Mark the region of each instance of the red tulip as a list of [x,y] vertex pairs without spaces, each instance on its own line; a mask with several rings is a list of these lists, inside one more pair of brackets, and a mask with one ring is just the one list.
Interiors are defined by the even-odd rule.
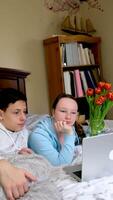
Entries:
[[105,82],[104,87],[106,90],[110,90],[111,88],[111,83],[106,83]]
[[100,94],[102,90],[100,89],[102,88],[98,87],[96,88],[95,89],[95,94]]
[[101,96],[99,97],[95,100],[95,103],[98,105],[102,105],[105,101],[106,100],[106,96]]
[[99,82],[98,84],[98,88],[99,86],[102,90],[103,86],[104,88],[105,82]]
[[106,95],[109,100],[113,101],[113,92],[110,92]]
[[94,89],[90,88],[88,88],[87,93],[86,91],[87,96],[93,96],[94,92]]

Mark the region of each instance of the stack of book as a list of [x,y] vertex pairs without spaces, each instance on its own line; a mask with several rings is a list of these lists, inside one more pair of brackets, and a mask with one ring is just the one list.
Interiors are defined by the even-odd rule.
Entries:
[[[60,53],[61,51],[61,58],[64,74],[64,82],[65,92],[69,94],[71,94],[77,98],[80,97],[84,97],[88,88],[95,88],[100,80],[100,73],[99,69],[98,64],[95,63],[95,60],[94,55],[91,48],[88,47],[81,43],[76,42],[73,42],[69,43],[61,44]],[[92,66],[93,64],[93,68]]]
[[60,49],[61,54],[62,66],[72,66],[89,65],[95,65],[95,63],[94,54],[93,54],[91,49],[87,47],[83,47],[83,44],[81,43],[73,42],[71,43],[61,44]]
[[88,88],[93,88],[93,89],[97,87],[97,84],[100,80],[99,69],[97,68],[93,68],[89,70],[89,69],[82,70],[76,69],[72,71],[64,71],[64,83],[65,91],[67,94],[71,94],[77,98],[78,97],[84,97]]

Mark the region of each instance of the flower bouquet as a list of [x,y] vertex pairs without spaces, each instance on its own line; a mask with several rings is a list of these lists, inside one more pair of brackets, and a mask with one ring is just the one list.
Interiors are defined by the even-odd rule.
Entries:
[[97,86],[98,87],[94,89],[90,88],[89,87],[86,93],[86,98],[89,105],[89,126],[91,130],[91,135],[93,136],[101,133],[105,126],[104,121],[104,119],[106,115],[110,109],[113,105],[113,91],[111,91],[111,84],[106,82],[99,82]]

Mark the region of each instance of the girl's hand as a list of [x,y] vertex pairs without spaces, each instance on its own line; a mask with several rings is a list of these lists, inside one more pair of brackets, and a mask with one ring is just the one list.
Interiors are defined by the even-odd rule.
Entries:
[[29,148],[23,148],[17,153],[22,154],[32,154],[32,150]]
[[72,126],[68,125],[66,122],[62,121],[58,121],[54,123],[55,128],[58,134],[59,133],[65,133],[63,134],[67,133],[65,134],[71,134],[72,132]]

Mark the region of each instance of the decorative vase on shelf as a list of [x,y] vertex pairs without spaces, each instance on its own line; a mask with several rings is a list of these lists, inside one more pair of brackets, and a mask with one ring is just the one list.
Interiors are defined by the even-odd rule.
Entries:
[[86,98],[89,105],[89,124],[88,135],[93,136],[103,133],[105,126],[104,120],[106,115],[110,109],[113,105],[113,91],[109,91],[111,90],[111,84],[109,83],[103,82],[99,82],[97,86],[98,87],[94,89],[90,88],[89,87],[86,93]]

